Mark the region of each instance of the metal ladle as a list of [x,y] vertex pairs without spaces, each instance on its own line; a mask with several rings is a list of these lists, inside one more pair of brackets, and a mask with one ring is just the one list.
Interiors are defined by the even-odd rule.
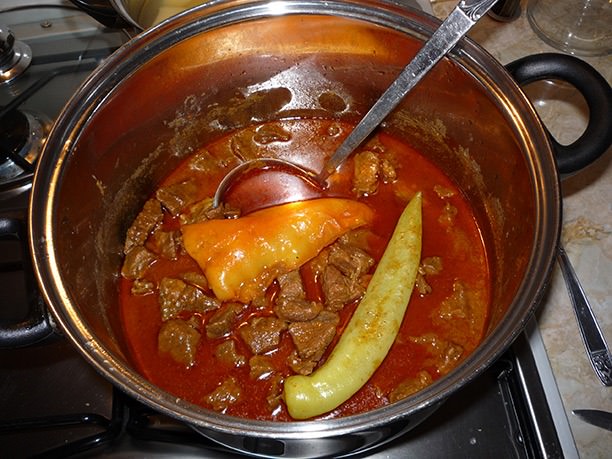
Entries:
[[224,202],[226,193],[245,172],[256,170],[277,170],[279,167],[303,179],[314,189],[324,190],[328,178],[344,161],[373,131],[399,103],[405,96],[434,66],[438,61],[443,58],[489,10],[498,0],[462,0],[449,15],[390,86],[375,103],[329,159],[318,174],[282,159],[260,158],[243,162],[228,173],[217,187],[212,206],[217,207]]

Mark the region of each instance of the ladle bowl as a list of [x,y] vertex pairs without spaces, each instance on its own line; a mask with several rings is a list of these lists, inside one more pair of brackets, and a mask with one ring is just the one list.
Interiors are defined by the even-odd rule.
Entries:
[[[268,201],[264,196],[244,193],[239,206],[242,213],[277,204],[316,197],[318,187],[320,196],[326,188],[326,182],[329,177],[397,106],[400,102],[417,84],[467,33],[488,11],[497,0],[462,0],[422,47],[344,140],[318,174],[286,161],[269,158],[260,158],[239,164],[226,175],[215,192],[213,203],[215,208],[225,202],[225,194],[236,187],[236,181],[255,177],[261,181],[263,175],[272,172],[276,175],[281,174],[274,183],[282,185],[277,189],[283,189],[284,193],[272,195]],[[245,190],[252,188],[241,186]]]

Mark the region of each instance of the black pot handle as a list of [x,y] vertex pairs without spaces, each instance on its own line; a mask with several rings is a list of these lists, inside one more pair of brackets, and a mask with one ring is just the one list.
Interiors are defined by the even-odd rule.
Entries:
[[[25,250],[22,258],[24,275],[30,277],[26,279],[26,287],[33,292],[29,298],[29,308],[27,316],[22,321],[12,322],[5,320],[0,321],[0,349],[17,348],[32,345],[41,341],[54,334],[54,329],[50,321],[46,307],[36,287],[29,255]],[[26,238],[26,231],[24,222],[19,219],[1,217],[0,222],[0,239],[11,238],[21,241],[25,244]]]
[[606,152],[612,143],[612,89],[606,80],[589,64],[573,56],[556,53],[545,53],[524,57],[508,64],[506,68],[521,86],[538,80],[555,79],[564,81],[571,84],[582,94],[589,108],[589,119],[588,124],[584,132],[579,138],[569,145],[560,145],[549,132],[549,137],[554,149],[558,170],[562,176],[570,175],[590,164]]

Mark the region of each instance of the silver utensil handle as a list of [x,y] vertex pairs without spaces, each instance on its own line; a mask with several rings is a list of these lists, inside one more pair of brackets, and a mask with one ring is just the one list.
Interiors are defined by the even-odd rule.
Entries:
[[587,297],[581,285],[566,253],[563,247],[559,246],[558,260],[576,316],[582,338],[591,364],[596,374],[604,386],[612,386],[612,357],[600,327],[595,317]]
[[402,99],[442,57],[446,55],[483,15],[495,4],[497,0],[465,0],[460,2],[444,21],[390,86],[370,109],[348,136],[328,161],[319,175],[319,182],[324,184],[328,177],[367,137],[399,103]]

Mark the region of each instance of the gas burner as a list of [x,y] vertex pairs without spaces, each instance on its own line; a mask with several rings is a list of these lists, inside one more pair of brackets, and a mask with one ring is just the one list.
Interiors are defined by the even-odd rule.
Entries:
[[32,58],[32,54],[29,46],[22,42],[15,40],[14,34],[6,27],[0,24],[0,84],[11,82],[25,71],[30,65]]
[[12,191],[18,191],[30,186],[37,159],[41,152],[52,124],[50,120],[44,115],[30,111],[13,110],[3,116],[0,120],[0,199]]

